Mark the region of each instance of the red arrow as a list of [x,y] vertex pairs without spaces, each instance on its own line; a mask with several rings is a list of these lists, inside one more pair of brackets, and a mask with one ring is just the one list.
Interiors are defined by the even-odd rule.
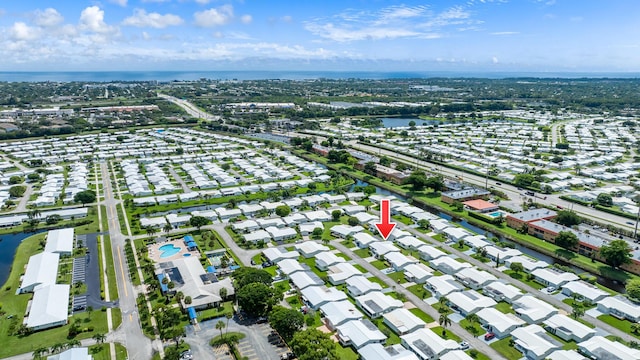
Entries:
[[395,227],[397,223],[390,223],[390,199],[381,199],[381,213],[380,211],[381,218],[381,222],[375,224],[381,236],[386,240],[387,240],[389,236]]

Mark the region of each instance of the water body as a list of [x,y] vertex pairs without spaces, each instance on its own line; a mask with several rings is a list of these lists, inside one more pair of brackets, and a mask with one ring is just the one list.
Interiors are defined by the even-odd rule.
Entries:
[[437,120],[426,120],[418,118],[381,118],[382,123],[384,128],[407,127],[409,127],[411,122],[415,122],[416,127],[432,125],[436,124],[440,124],[441,122]]
[[40,231],[25,233],[25,232],[13,234],[0,235],[0,284],[4,284],[9,276],[14,259],[16,251],[20,243],[26,238],[45,231],[46,230],[38,230]]
[[471,72],[435,71],[400,71],[396,72],[378,71],[250,71],[241,70],[233,71],[205,71],[76,71],[24,72],[0,72],[0,81],[15,82],[31,82],[54,81],[66,82],[73,81],[96,82],[123,81],[171,81],[207,79],[226,80],[255,80],[278,79],[296,80],[319,79],[323,78],[332,79],[372,79],[376,80],[385,79],[416,78],[485,78],[494,79],[527,77],[534,78],[640,78],[640,73],[570,72]]

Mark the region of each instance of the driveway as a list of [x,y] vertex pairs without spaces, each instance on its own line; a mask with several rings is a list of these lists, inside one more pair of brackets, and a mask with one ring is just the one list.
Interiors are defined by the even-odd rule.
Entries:
[[[261,324],[241,325],[236,322],[236,317],[229,320],[229,324],[223,331],[224,334],[228,331],[245,333],[246,337],[238,343],[238,348],[242,356],[246,356],[250,360],[280,360],[280,354],[287,351],[286,347],[280,348],[269,343],[267,338],[271,330],[269,324]],[[191,325],[186,327],[186,336],[184,339],[191,347],[194,359],[212,359],[221,360],[229,358],[226,353],[210,346],[209,341],[214,337],[220,335],[220,331],[215,328],[216,323],[221,319],[226,325],[227,318],[221,317],[200,323],[197,330]]]
[[86,256],[86,269],[85,282],[87,286],[87,306],[91,306],[96,310],[98,310],[104,306],[107,307],[117,307],[117,301],[113,302],[107,302],[101,299],[100,290],[99,253],[97,247],[97,237],[101,233],[91,233],[93,234],[79,235],[77,236],[78,240],[81,240],[88,249],[88,252]]

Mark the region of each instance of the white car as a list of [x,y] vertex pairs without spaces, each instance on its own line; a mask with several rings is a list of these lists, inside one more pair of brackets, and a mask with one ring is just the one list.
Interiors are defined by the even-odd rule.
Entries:
[[459,345],[459,349],[461,350],[465,350],[469,349],[470,345],[466,342],[461,342]]

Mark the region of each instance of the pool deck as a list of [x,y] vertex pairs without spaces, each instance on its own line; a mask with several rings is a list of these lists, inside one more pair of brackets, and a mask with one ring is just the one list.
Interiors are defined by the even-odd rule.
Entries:
[[[199,251],[189,251],[182,240],[173,240],[154,244],[148,246],[149,250],[149,258],[155,262],[160,263],[178,259],[183,258],[185,254],[189,254],[198,258],[200,257]],[[158,248],[166,245],[172,245],[181,249],[177,253],[171,256],[163,258],[160,258],[160,255],[164,252]]]

